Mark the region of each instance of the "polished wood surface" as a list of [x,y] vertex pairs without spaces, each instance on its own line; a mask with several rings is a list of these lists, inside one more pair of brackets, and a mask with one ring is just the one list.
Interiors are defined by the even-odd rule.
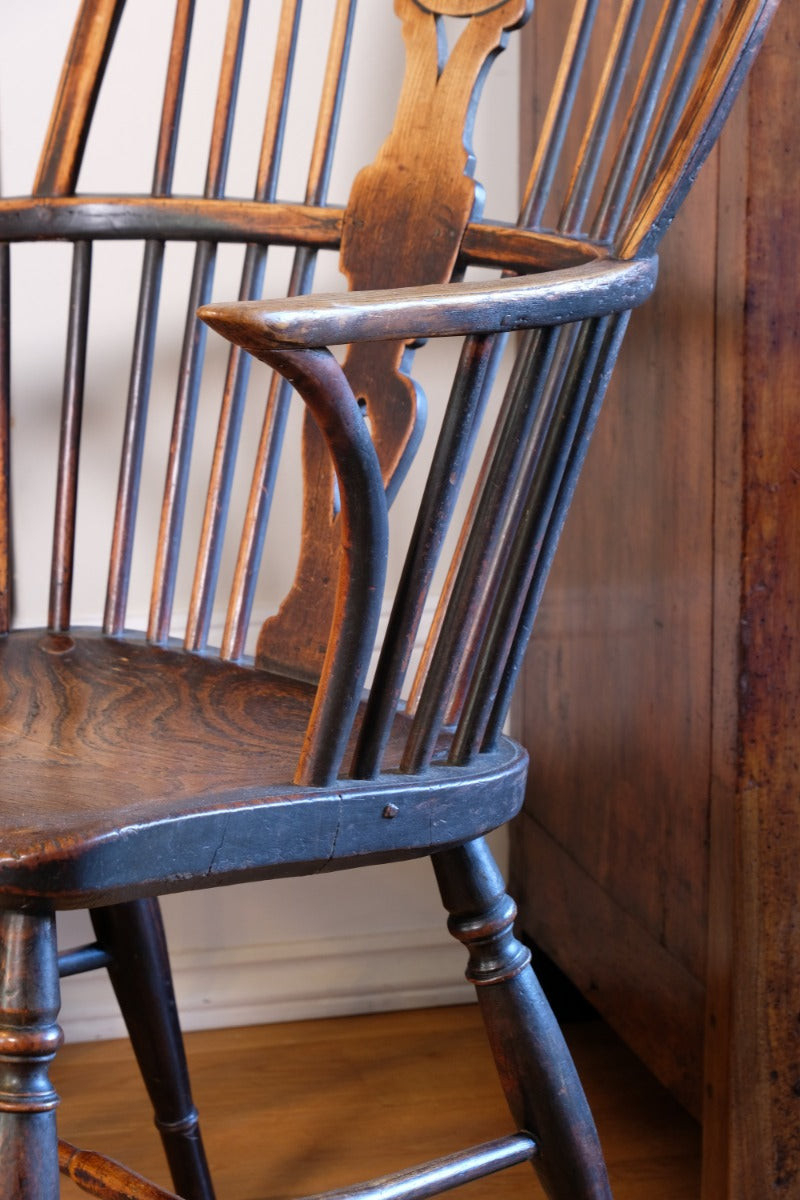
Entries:
[[[625,1034],[696,1114],[701,1106],[702,1002],[698,1008],[705,953],[704,908],[707,879],[702,846],[709,749],[707,739],[694,737],[691,721],[708,713],[706,662],[711,632],[710,598],[712,483],[708,466],[713,440],[711,401],[714,367],[715,163],[711,160],[667,237],[652,303],[634,315],[538,617],[524,682],[525,734],[533,759],[527,814],[518,836],[530,868],[520,866],[514,885],[531,932],[558,961],[570,954],[573,974],[582,987],[618,999]],[[540,15],[540,37],[525,42],[532,77],[542,77],[567,15]],[[608,955],[598,954],[596,940],[583,936],[585,912],[609,941]],[[599,496],[608,504],[604,537],[597,536]],[[609,41],[617,15],[608,10],[600,18]],[[663,354],[663,379],[652,374],[655,353]],[[536,895],[556,899],[537,904],[527,882],[539,878]]]
[[[532,15],[532,0],[394,0],[407,60],[393,127],[374,161],[355,176],[345,209],[328,210],[328,191],[354,35],[356,0],[330,0],[328,45],[299,221],[275,202],[301,28],[299,0],[271,7],[278,27],[252,196],[272,225],[283,211],[295,245],[288,306],[263,304],[268,238],[249,236],[255,209],[226,206],[248,17],[247,0],[230,0],[220,34],[204,178],[194,202],[172,195],[194,16],[193,0],[176,0],[151,182],[146,204],[81,203],[74,196],[105,69],[123,49],[122,0],[83,0],[68,51],[32,195],[0,208],[0,237],[15,243],[0,259],[0,287],[5,300],[18,238],[56,239],[71,227],[72,256],[46,631],[14,628],[13,602],[4,606],[2,747],[7,755],[0,809],[7,827],[0,868],[5,1037],[0,1085],[5,1171],[0,1165],[0,1196],[55,1200],[54,1098],[47,1075],[54,1010],[53,908],[87,904],[114,909],[95,918],[99,943],[64,959],[64,971],[109,965],[181,1191],[198,1200],[211,1198],[174,1018],[166,951],[152,895],[430,854],[452,934],[463,942],[513,1124],[507,1136],[360,1186],[348,1196],[415,1198],[529,1160],[551,1200],[610,1200],[608,1178],[591,1113],[560,1031],[514,929],[515,908],[482,835],[519,810],[527,758],[501,731],[553,555],[632,308],[645,301],[655,282],[654,252],[723,123],[778,0],[732,2],[716,27],[716,4],[607,5],[577,0],[517,227],[534,231],[539,276],[475,285],[458,279],[470,252],[508,272],[533,240],[482,224],[475,251],[461,250],[482,206],[470,136],[482,81],[510,34]],[[114,210],[124,238],[145,233],[130,370],[115,393],[126,398],[102,629],[72,628],[81,445],[97,275],[90,226]],[[195,241],[180,344],[152,563],[146,634],[125,631],[146,451],[166,245],[175,230]],[[388,512],[422,438],[425,398],[411,371],[422,338],[466,333],[383,641],[376,645],[388,554]],[[244,655],[291,393],[304,404],[302,528],[296,578],[274,616],[261,615],[254,660]],[[186,521],[203,389],[207,322],[230,339],[199,537],[192,546]],[[102,1157],[61,1142],[60,1169],[102,1200],[155,1194]],[[262,431],[254,459],[242,466],[238,455],[251,362],[250,350],[274,372],[261,391]],[[238,302],[211,305],[218,255],[214,221],[243,243]],[[308,300],[320,240],[339,243],[339,266],[354,291],[347,299]],[[439,562],[455,546],[408,704],[401,704],[412,649]],[[234,479],[241,465],[250,482],[231,580],[221,571]],[[564,136],[590,31],[598,86],[576,136]],[[3,467],[10,412],[7,318],[0,339]],[[127,951],[151,977],[151,998],[136,1014],[136,992],[119,956]],[[515,351],[503,395],[487,404],[505,347]],[[12,567],[6,478],[1,519],[4,580]],[[208,646],[214,605],[227,612],[220,648]],[[180,565],[193,579],[179,620]],[[323,343],[348,339],[341,364]],[[474,494],[459,508],[459,490],[475,478]],[[147,1053],[147,1026],[166,1055]],[[379,656],[368,695],[364,688],[374,650]]]
[[540,322],[559,325],[603,315],[610,308],[633,308],[647,299],[656,285],[657,260],[645,258],[627,262],[593,262],[577,264],[566,270],[539,273],[533,278],[412,287],[293,298],[280,301],[259,301],[205,306],[199,311],[203,320],[223,336],[240,341],[257,357],[280,346],[309,349],[321,346],[383,341],[388,337],[410,340],[434,337],[462,336],[478,332],[515,332]]
[[[709,1132],[703,1179],[706,1196],[789,1195],[800,1187],[800,1126],[798,1119],[800,909],[797,730],[795,716],[800,698],[800,664],[795,625],[800,569],[794,533],[800,520],[795,471],[799,409],[797,382],[800,365],[800,325],[797,280],[790,264],[800,256],[800,207],[794,167],[800,157],[797,122],[800,13],[797,4],[784,6],[751,84],[738,138],[726,146],[721,173],[722,188],[736,200],[723,210],[720,234],[720,272],[739,272],[737,309],[728,328],[730,359],[721,358],[720,397],[731,381],[728,407],[721,406],[716,478],[720,504],[717,556],[731,554],[732,569],[716,588],[715,709],[710,817],[711,848],[704,1122]],[[725,469],[735,453],[733,472]]]
[[[5,828],[0,877],[6,896],[36,893],[65,908],[111,899],[127,901],[147,888],[169,891],[246,875],[262,877],[423,852],[427,853],[508,820],[521,802],[526,756],[509,742],[454,778],[442,764],[443,742],[435,765],[415,790],[395,774],[411,721],[399,714],[387,747],[388,772],[375,781],[338,780],[334,786],[307,788],[299,805],[292,777],[304,740],[316,690],[310,685],[130,639],[113,639],[90,633],[56,634],[33,630],[0,641],[5,697],[0,709],[0,740],[5,764],[0,803]],[[480,807],[468,795],[473,785],[482,793]],[[436,807],[436,830],[431,829],[431,810]]]
[[[798,585],[792,532],[797,522],[791,461],[796,421],[797,285],[786,273],[797,259],[800,217],[795,196],[798,6],[783,5],[720,148],[664,243],[659,287],[651,305],[635,315],[543,606],[525,677],[526,736],[533,764],[514,873],[526,929],[568,972],[631,1045],[704,1124],[704,1199],[734,1200],[794,1194],[800,1179],[797,1112],[797,838],[795,797],[797,668],[792,630]],[[613,510],[599,512],[597,494],[613,496]]]
[[[423,1196],[520,1161],[532,1161],[551,1195],[607,1200],[608,1184],[592,1118],[560,1034],[512,926],[515,910],[481,835],[519,809],[526,756],[507,740],[474,732],[463,746],[444,726],[458,655],[447,645],[433,662],[417,713],[405,716],[402,754],[392,751],[405,663],[377,674],[369,700],[361,703],[383,596],[387,550],[387,509],[417,446],[417,386],[410,377],[409,333],[355,342],[342,370],[326,348],[275,344],[258,353],[273,370],[220,654],[207,651],[250,364],[240,345],[230,350],[182,647],[172,636],[206,337],[195,314],[211,297],[218,250],[204,226],[209,203],[224,201],[248,14],[245,0],[230,0],[223,37],[201,209],[183,203],[179,225],[199,214],[155,549],[146,636],[130,637],[126,623],[165,251],[172,223],[146,228],[102,631],[72,629],[79,470],[94,272],[92,239],[77,235],[73,248],[47,630],[20,631],[7,604],[3,648],[6,833],[1,884],[6,916],[0,949],[9,1021],[2,1084],[4,1164],[0,1195],[55,1200],[55,1167],[98,1197],[153,1196],[153,1187],[96,1154],[55,1140],[48,1053],[30,1054],[58,1030],[38,989],[57,980],[52,908],[88,903],[110,909],[95,916],[98,943],[63,958],[64,972],[108,964],[154,1106],[176,1186],[193,1200],[212,1196],[184,1066],[157,906],[145,903],[155,893],[434,853],[454,931],[467,945],[517,1132],[394,1179],[393,1194]],[[449,282],[467,225],[479,208],[469,142],[479,83],[511,30],[531,13],[528,0],[456,8],[464,29],[448,55],[436,8],[400,0],[408,70],[394,129],[376,163],[358,176],[342,219],[341,266],[359,287]],[[612,268],[580,273],[567,306],[541,304],[558,288],[546,278],[528,310],[472,322],[479,353],[463,355],[446,436],[440,441],[415,538],[425,544],[395,612],[394,642],[412,642],[465,470],[485,386],[495,375],[491,332],[589,318],[604,321],[646,298],[656,277],[652,262]],[[85,0],[78,13],[32,197],[4,207],[0,231],[15,241],[28,217],[27,237],[58,237],[45,214],[76,187],[90,124],[123,7],[117,0]],[[254,663],[242,661],[277,455],[292,389],[305,404],[303,525],[297,581],[275,618],[263,625]],[[304,206],[325,207],[356,13],[353,0],[335,0]],[[298,0],[283,0],[253,199],[274,204],[299,26]],[[177,0],[171,36],[151,192],[153,204],[170,199],[194,11],[191,0]],[[486,467],[492,517],[472,532],[463,576],[473,591],[480,561],[502,558],[500,526],[517,523],[525,497],[506,488],[511,463],[503,456]],[[518,446],[529,414],[528,375],[553,363],[547,352],[520,371],[502,416]],[[247,238],[247,220],[237,230],[246,244],[239,295],[244,302],[262,292],[267,245]],[[293,295],[311,290],[317,242],[299,237],[289,290]],[[503,721],[494,697],[479,682],[468,720]],[[568,454],[576,424],[549,419],[553,454]],[[481,640],[492,624],[458,614],[449,623]],[[5,418],[9,410],[7,329],[0,345]],[[132,980],[138,968],[150,977],[141,1006]],[[17,924],[38,951],[17,952]],[[572,260],[598,256],[578,238]],[[1,283],[7,300],[10,255],[4,251]],[[557,237],[553,262],[562,263],[566,239]],[[544,456],[551,491],[561,484]],[[489,300],[503,305],[512,283]]]
[[[476,1007],[363,1016],[187,1034],[186,1043],[197,1100],[208,1122],[208,1151],[220,1195],[229,1200],[298,1196],[349,1183],[367,1174],[377,1176],[507,1131],[507,1118]],[[616,1200],[697,1200],[699,1184],[699,1128],[601,1021],[568,1025],[564,1029],[600,1126]],[[62,1098],[60,1117],[65,1137],[80,1146],[91,1142],[167,1187],[169,1183],[158,1141],[150,1125],[147,1101],[126,1042],[107,1042],[64,1047],[52,1074]],[[464,1197],[542,1197],[528,1167],[520,1165],[503,1174],[468,1185]],[[82,1194],[66,1181],[62,1185],[63,1200]]]
[[[397,0],[395,11],[401,22],[406,52],[405,71],[391,132],[373,163],[363,168],[354,179],[344,217],[339,263],[351,289],[401,287],[451,281],[466,224],[480,204],[472,174],[475,159],[470,150],[478,84],[488,65],[507,41],[507,31],[523,22],[530,13],[530,0],[505,0],[473,16],[448,54],[435,3],[422,7],[413,0]],[[264,623],[255,653],[258,664],[273,669],[289,668],[313,677],[319,673],[334,613],[341,540],[335,502],[336,479],[314,420],[306,415],[302,448],[305,486],[301,548],[294,582],[275,617]],[[394,496],[408,469],[421,433],[426,400],[410,372],[412,355],[405,330],[396,339],[380,318],[376,319],[379,345],[369,347],[354,341],[348,348],[342,370],[369,424],[386,492]],[[238,346],[243,344],[233,331],[224,331]]]
[[59,1007],[59,979],[55,952],[56,940],[55,917],[51,912],[27,913],[6,909],[0,913],[0,960],[3,966],[0,996],[4,1020],[0,1030],[0,1193],[1,1200],[34,1200],[58,1193],[58,1168],[51,1151],[55,1138],[58,1097],[47,1072],[63,1037],[56,1020]]

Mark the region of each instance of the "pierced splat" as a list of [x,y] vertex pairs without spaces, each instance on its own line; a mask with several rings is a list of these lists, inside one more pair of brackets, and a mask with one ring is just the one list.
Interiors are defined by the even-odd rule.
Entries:
[[[406,52],[405,75],[392,130],[374,162],[356,176],[344,217],[340,265],[352,289],[399,287],[449,280],[453,275],[464,229],[481,208],[482,192],[473,179],[474,162],[470,142],[480,87],[493,59],[503,49],[510,30],[523,24],[532,11],[532,0],[440,0],[395,0],[395,11],[402,21]],[[304,508],[301,550],[295,583],[276,616],[263,625],[256,652],[259,665],[287,668],[313,678],[319,675],[330,626],[338,567],[339,544],[333,472],[326,449],[314,423],[305,418],[303,438]],[[391,498],[402,480],[418,444],[424,420],[424,396],[408,373],[413,352],[403,341],[351,345],[344,364],[345,373],[368,418],[387,492]],[[442,17],[463,17],[468,21],[448,55]]]

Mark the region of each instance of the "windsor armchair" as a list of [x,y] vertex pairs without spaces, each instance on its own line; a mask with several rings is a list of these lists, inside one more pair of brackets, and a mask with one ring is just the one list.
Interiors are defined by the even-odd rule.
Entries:
[[[59,1044],[55,910],[89,907],[99,943],[61,957],[62,972],[109,964],[153,1098],[179,1193],[211,1195],[186,1079],[156,895],[430,854],[454,936],[466,944],[494,1055],[519,1132],[396,1177],[397,1195],[427,1195],[522,1161],[532,1161],[549,1196],[599,1198],[610,1194],[593,1123],[569,1056],[512,926],[515,911],[483,837],[520,808],[526,755],[502,730],[514,682],[573,489],[630,311],[654,288],[656,245],[714,141],[777,1],[620,3],[613,42],[599,52],[590,39],[597,2],[576,0],[517,225],[484,221],[469,144],[478,94],[489,64],[533,8],[528,0],[395,0],[406,46],[406,70],[393,127],[376,158],[356,176],[345,208],[327,200],[354,18],[353,0],[336,0],[303,203],[278,201],[278,175],[301,25],[298,0],[281,4],[253,201],[229,199],[226,183],[247,14],[243,0],[229,4],[203,195],[176,196],[173,182],[194,4],[177,0],[151,193],[89,194],[76,192],[95,107],[122,17],[122,0],[83,0],[31,196],[0,200],[0,465],[2,740],[0,1197],[49,1200],[58,1194],[58,1167],[95,1196],[168,1196],[122,1167],[58,1141],[48,1065]],[[41,628],[13,619],[11,577],[27,525],[10,478],[11,286],[19,244],[47,240],[73,243],[49,601]],[[93,258],[108,240],[144,243],[108,560],[104,618],[87,629],[73,618],[82,428],[89,370]],[[196,243],[155,547],[147,628],[137,632],[128,607],[149,477],[147,414],[158,347],[159,289],[172,242]],[[385,584],[388,504],[398,494],[422,435],[424,400],[411,375],[413,354],[431,337],[464,338],[371,684],[365,689]],[[296,578],[277,611],[259,626],[252,655],[247,638],[259,603],[260,560],[292,389],[304,401],[302,532]],[[203,321],[236,343],[228,357],[196,547],[184,546],[205,342]],[[224,552],[244,412],[251,361],[245,350],[275,370],[269,382],[252,379],[264,416],[227,583]],[[505,349],[514,357],[458,538],[445,540]],[[425,600],[441,556],[451,559],[420,668],[401,700]],[[219,244],[245,246],[238,303],[210,303]],[[296,247],[286,301],[260,302],[268,246]],[[316,258],[336,249],[351,292],[308,299]],[[576,77],[595,58],[597,98],[589,114],[573,113]],[[184,618],[178,600],[182,557],[190,554],[192,579]],[[582,121],[574,167],[563,167],[572,119]],[[463,281],[469,266],[492,267],[501,279]],[[221,592],[228,591],[218,647],[211,632]],[[341,365],[326,347],[347,345]]]

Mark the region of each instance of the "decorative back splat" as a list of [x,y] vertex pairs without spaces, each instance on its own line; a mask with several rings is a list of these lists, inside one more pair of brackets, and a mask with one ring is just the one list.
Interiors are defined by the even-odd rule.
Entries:
[[[403,24],[407,64],[393,128],[374,162],[357,175],[343,219],[340,265],[352,289],[398,287],[446,281],[452,278],[464,231],[480,207],[480,190],[472,179],[474,160],[469,147],[480,87],[491,62],[504,47],[508,31],[524,23],[532,9],[532,0],[509,0],[491,5],[476,2],[423,4],[415,0],[396,0],[395,9]],[[291,669],[312,678],[318,677],[330,628],[339,559],[339,539],[333,471],[315,421],[306,416],[303,435],[303,469],[305,488],[302,547],[295,583],[276,617],[265,623],[258,642],[257,659],[261,666]],[[351,345],[343,369],[368,421],[390,499],[401,483],[421,435],[424,418],[424,396],[407,372],[413,352],[404,341]],[[468,22],[448,57],[442,16],[468,17]]]
[[[342,267],[353,290],[448,281],[470,262],[521,274],[574,266],[569,286],[585,299],[599,278],[577,266],[609,257],[640,261],[653,250],[711,144],[777,0],[574,0],[564,7],[554,83],[516,229],[476,220],[481,204],[469,144],[481,81],[510,30],[531,15],[528,1],[396,0],[408,54],[394,128],[374,162],[357,176],[346,211],[328,203],[327,190],[354,25],[357,0],[332,0],[318,7],[287,0],[270,7],[278,25],[271,80],[258,74],[267,109],[252,200],[227,195],[225,176],[248,13],[245,0],[229,0],[204,196],[173,196],[172,172],[182,121],[195,0],[177,0],[150,194],[103,196],[75,195],[88,128],[107,64],[121,51],[124,0],[83,0],[31,197],[0,201],[0,606],[0,629],[12,627],[9,560],[10,294],[12,242],[51,238],[75,242],[48,623],[53,630],[69,629],[84,376],[87,372],[93,240],[138,239],[145,245],[102,631],[115,638],[133,624],[128,599],[145,451],[165,245],[174,239],[198,243],[193,284],[189,293],[147,637],[160,645],[178,632],[173,605],[179,555],[195,559],[183,646],[203,653],[222,588],[220,571],[250,359],[236,345],[229,358],[199,545],[189,545],[183,527],[204,345],[194,311],[212,290],[218,242],[246,244],[239,294],[246,302],[264,292],[268,246],[276,241],[297,247],[289,293],[309,292],[317,250],[340,248]],[[481,317],[461,326],[448,292],[436,296],[415,336],[479,331],[464,347],[381,655],[354,769],[367,776],[377,772],[403,683],[412,682],[408,710],[418,714],[404,770],[416,770],[430,759],[440,725],[461,721],[457,758],[492,744],[503,718],[572,487],[626,319],[532,332],[521,348],[417,677],[406,681],[410,653],[503,341]],[[344,522],[337,513],[332,468],[314,426],[307,422],[304,441],[304,539],[295,582],[277,617],[264,625],[257,652],[260,663],[318,679],[328,638]],[[414,346],[408,327],[380,307],[347,336],[346,376],[367,417],[387,498],[394,496],[421,433],[423,400],[408,373]],[[243,658],[261,558],[291,386],[276,374],[270,388],[219,654],[225,661]],[[295,59],[302,59],[302,22],[325,8],[331,32],[303,202],[276,199]],[[317,305],[301,337],[334,342],[348,323],[348,304]],[[534,319],[529,281],[517,296],[532,324],[548,324],[555,310],[551,293]],[[509,293],[479,309],[508,329]],[[260,351],[239,329],[239,344]],[[445,33],[461,31],[448,51]]]
[[[57,1200],[55,1120],[47,1062],[58,1041],[53,908],[92,903],[99,927],[118,929],[117,944],[135,945],[126,987],[143,1043],[169,1005],[166,967],[141,901],[158,893],[432,854],[452,933],[468,947],[492,1048],[517,1128],[529,1131],[327,1197],[420,1199],[517,1161],[533,1160],[551,1200],[609,1200],[608,1183],[589,1112],[558,1029],[512,930],[514,911],[481,835],[519,811],[526,755],[499,733],[552,557],[629,313],[655,285],[654,249],[713,142],[778,0],[540,0],[565,17],[563,50],[517,229],[471,222],[479,208],[468,142],[480,81],[510,28],[530,15],[527,2],[397,0],[408,52],[396,125],[375,163],[358,176],[346,213],[326,203],[356,0],[330,0],[331,32],[304,203],[277,203],[277,187],[302,0],[262,6],[280,20],[254,196],[248,203],[225,194],[249,4],[229,0],[203,196],[172,196],[172,177],[195,0],[177,0],[152,187],[148,196],[74,195],[88,128],[124,0],[83,0],[33,195],[0,202],[0,629],[3,723],[0,982],[0,1199]],[[11,628],[9,486],[12,241],[74,240],[48,631]],[[93,240],[145,241],[103,630],[75,630],[70,611],[80,435],[88,342]],[[196,243],[146,639],[128,632],[127,598],[165,243],[175,238]],[[317,688],[229,661],[241,658],[285,410],[292,387],[316,416],[327,445],[305,430],[305,546],[292,595],[261,637],[261,660],[320,677]],[[204,353],[195,310],[211,293],[217,243],[246,244],[238,304],[203,305],[202,318],[235,342],[228,366],[183,648],[171,645],[173,602]],[[465,337],[368,700],[361,694],[375,640],[385,559],[386,499],[398,486],[421,425],[418,396],[407,372],[415,340],[430,336]],[[205,652],[249,363],[245,349],[275,366],[221,652]],[[409,705],[397,711],[412,646],[507,331],[525,328]],[[61,1168],[87,1191],[110,1200],[169,1200],[169,1195],[103,1159],[61,1146]],[[210,1200],[187,1094],[179,1117],[162,1103],[158,1123],[196,1185],[175,1187],[188,1200]],[[297,248],[288,301],[259,302],[267,247],[276,240]],[[309,299],[315,252],[338,247],[354,293]],[[469,262],[493,266],[507,277],[490,283],[441,285]],[[69,955],[77,969],[109,962],[106,944]],[[448,57],[443,17],[463,18],[462,34]],[[325,344],[352,344],[343,373]],[[142,975],[160,996],[142,1013]],[[574,104],[579,79],[590,94],[587,114]],[[329,452],[335,463],[342,505],[337,517]],[[158,1052],[158,1092],[170,1058]],[[36,347],[53,331],[39,319]]]

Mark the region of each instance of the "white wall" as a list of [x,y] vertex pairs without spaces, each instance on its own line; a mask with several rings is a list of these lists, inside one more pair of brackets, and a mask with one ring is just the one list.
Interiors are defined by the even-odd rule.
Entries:
[[[166,898],[164,907],[184,1025],[188,1028],[467,1000],[471,994],[462,982],[463,950],[449,941],[427,861],[300,880],[290,880]],[[63,352],[63,305],[69,265],[69,248],[19,247],[13,256],[15,482],[19,571],[16,618],[21,625],[42,623],[51,529],[52,464]],[[114,491],[124,390],[116,380],[127,367],[140,249],[103,246],[96,255],[95,273],[110,284],[109,298],[93,309],[84,460],[96,481],[82,492],[78,547],[80,578],[74,605],[75,623],[94,623],[102,612],[103,566],[91,566],[110,535],[109,493]],[[74,0],[37,0],[30,4],[4,5],[0,63],[0,178],[5,196],[29,191],[75,6]],[[113,59],[98,113],[99,135],[89,146],[79,190],[148,190],[153,128],[158,115],[157,85],[148,99],[144,83],[159,78],[167,40],[156,37],[164,0],[129,0],[122,36],[135,48],[127,68]],[[350,82],[330,196],[343,202],[354,170],[372,157],[386,132],[402,74],[402,46],[390,0],[363,0],[353,54],[359,65]],[[478,176],[487,188],[487,213],[509,220],[515,219],[518,55],[513,41],[490,74],[476,136]],[[197,33],[202,47],[190,64],[189,93],[197,105],[180,147],[175,191],[197,190],[202,183],[216,49],[225,5],[207,0],[198,4]],[[292,112],[280,195],[302,192],[310,126],[307,101],[325,53],[327,0],[306,0],[304,45],[315,64]],[[64,982],[62,1020],[69,1038],[115,1036],[121,1028],[105,977],[100,973]],[[263,101],[264,66],[272,52],[265,26],[245,67],[241,106],[254,109],[254,121],[238,123],[228,193],[251,195],[253,153]],[[168,430],[170,385],[186,302],[178,271],[189,251],[173,248],[164,288],[165,333],[161,336],[152,420],[155,432]],[[259,596],[259,617],[274,608],[292,574],[297,526],[297,480],[293,472],[279,501],[279,536],[270,551],[276,564]],[[435,417],[455,349],[441,345],[419,357],[419,372]],[[162,466],[157,462],[145,479],[145,529],[156,521]],[[238,288],[236,255],[225,256],[220,265],[214,296],[230,298]],[[132,593],[132,625],[144,623],[147,603],[146,555]],[[64,945],[91,937],[86,914],[67,914],[61,926]],[[401,546],[412,511],[399,502],[392,535]],[[258,26],[276,7],[275,0],[253,0],[252,19]],[[196,489],[199,497],[211,442],[200,440]],[[335,264],[323,264],[318,287],[338,287]],[[208,348],[219,373],[225,358],[221,345]],[[287,267],[287,255],[272,255],[277,275]],[[243,443],[255,437],[257,403]],[[395,550],[392,569],[396,575],[401,554]]]

